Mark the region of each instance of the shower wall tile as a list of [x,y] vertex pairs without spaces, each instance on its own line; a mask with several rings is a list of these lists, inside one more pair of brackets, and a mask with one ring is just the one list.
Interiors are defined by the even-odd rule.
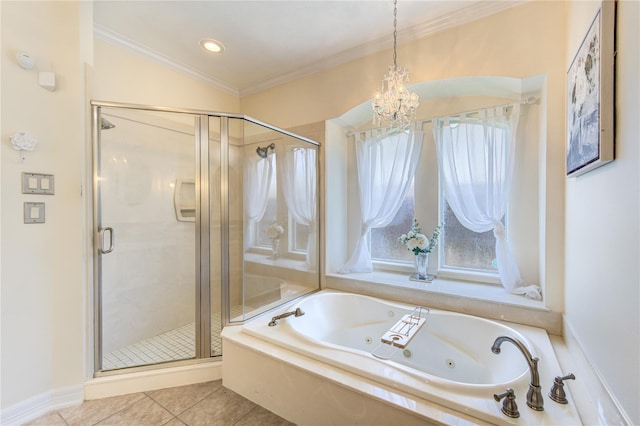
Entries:
[[192,136],[167,129],[171,123],[166,123],[164,127],[152,126],[131,120],[118,120],[116,128],[103,133],[101,156],[103,160],[102,175],[102,224],[114,228],[115,250],[103,257],[103,346],[106,353],[192,322],[195,316],[195,231],[194,222],[177,222],[173,203],[175,179],[194,177],[194,145]]

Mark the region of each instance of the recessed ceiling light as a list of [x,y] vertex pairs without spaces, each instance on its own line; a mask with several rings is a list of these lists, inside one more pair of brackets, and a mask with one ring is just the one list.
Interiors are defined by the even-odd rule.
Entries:
[[213,39],[206,38],[201,40],[200,41],[200,46],[204,49],[209,52],[216,53],[220,53],[224,51],[224,45],[218,41]]

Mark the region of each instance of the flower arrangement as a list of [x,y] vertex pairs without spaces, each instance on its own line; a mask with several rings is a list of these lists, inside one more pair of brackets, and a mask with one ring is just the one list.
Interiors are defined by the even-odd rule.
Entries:
[[278,239],[282,236],[284,232],[284,228],[276,223],[274,221],[274,223],[267,227],[265,231],[268,238],[273,239]]
[[410,231],[406,234],[402,234],[397,240],[404,245],[417,256],[421,253],[431,253],[436,246],[438,242],[441,226],[436,227],[430,240],[422,232],[418,222],[415,218],[413,225]]

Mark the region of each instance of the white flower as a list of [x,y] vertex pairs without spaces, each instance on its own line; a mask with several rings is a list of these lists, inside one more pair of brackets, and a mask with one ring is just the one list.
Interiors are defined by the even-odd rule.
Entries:
[[429,239],[423,234],[416,234],[414,241],[415,241],[416,245],[416,247],[422,250],[426,250],[429,245]]
[[417,221],[414,219],[413,226],[409,232],[398,237],[398,241],[405,246],[416,255],[423,253],[431,253],[437,244],[442,225],[437,227],[434,231],[433,235],[430,239],[423,234]]
[[10,137],[14,150],[31,151],[34,149],[37,144],[37,140],[34,138],[22,132],[15,134]]
[[275,223],[271,225],[265,230],[265,231],[268,238],[273,239],[280,238],[284,232],[284,231],[283,227]]

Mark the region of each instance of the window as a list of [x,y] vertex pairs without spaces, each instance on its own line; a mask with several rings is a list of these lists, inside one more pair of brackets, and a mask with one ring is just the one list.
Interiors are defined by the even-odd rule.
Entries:
[[[473,94],[463,89],[458,93],[460,80],[444,81],[433,87],[443,88],[442,96],[426,100],[421,118],[424,135],[423,147],[415,174],[414,216],[429,239],[435,227],[444,224],[437,249],[429,255],[429,273],[457,280],[497,283],[501,281],[496,269],[495,238],[492,231],[478,235],[460,225],[440,194],[436,136],[438,118],[453,117],[481,118],[480,112],[495,105],[503,105],[512,84],[519,82],[521,88],[527,88],[522,98],[537,97],[546,87],[546,76],[540,75],[526,79],[470,77]],[[402,257],[412,255],[400,245],[393,249],[399,235],[410,229],[411,213],[405,215],[407,227],[401,226],[401,232],[392,229],[400,219],[396,217],[387,229],[372,228],[366,236],[366,241],[361,241],[363,221],[361,216],[362,202],[360,175],[358,168],[359,153],[357,141],[369,133],[354,114],[335,121],[329,129],[338,133],[327,134],[328,148],[337,150],[326,157],[327,177],[325,191],[327,195],[327,238],[326,263],[329,273],[367,272],[358,270],[354,253],[359,246],[369,247],[374,271],[396,271],[402,276],[412,272],[412,260]],[[513,160],[514,165],[505,223],[509,243],[523,282],[540,283],[545,263],[550,258],[546,249],[555,238],[545,231],[549,218],[543,215],[548,202],[547,159],[544,142],[546,133],[544,101],[521,105],[517,126],[511,127],[516,129],[517,139]],[[365,107],[357,107],[351,113],[366,114]],[[487,92],[485,96],[474,91],[481,87]],[[388,283],[393,284],[396,278],[389,278]],[[342,137],[342,129],[347,134],[347,138]],[[384,280],[384,274],[375,279]]]
[[[477,233],[466,228],[459,222],[445,198],[444,190],[439,184],[438,169],[435,149],[430,149],[433,145],[430,130],[425,130],[427,138],[414,181],[408,191],[402,206],[391,223],[383,228],[374,228],[370,230],[371,259],[376,263],[376,269],[395,269],[393,265],[414,265],[414,256],[405,246],[398,242],[398,237],[411,229],[414,218],[418,218],[424,234],[430,238],[436,224],[443,224],[437,248],[432,255],[431,270],[446,275],[454,276],[461,274],[467,279],[482,281],[497,282],[499,278],[495,249],[496,241],[493,231]],[[506,220],[503,218],[504,231],[508,233]]]
[[385,227],[379,228],[374,228],[370,230],[371,257],[373,261],[378,261],[395,263],[408,262],[414,262],[413,254],[403,245],[398,241],[398,237],[411,229],[415,215],[415,194],[414,185],[413,181],[408,189],[402,205],[391,223]]
[[[503,223],[496,232],[507,233],[505,218],[513,172],[513,159],[514,145],[511,126],[517,123],[517,118],[512,121],[505,115],[494,113],[494,111],[504,111],[496,108],[489,117],[484,111],[479,113],[480,118],[471,118],[467,116],[439,119],[436,125],[436,142],[440,157],[440,220],[445,226],[441,243],[439,265],[442,271],[451,270],[462,273],[498,277],[498,262],[496,258],[496,239],[493,228],[497,220]],[[507,249],[500,261],[513,262],[511,251]],[[519,281],[519,271],[508,278],[515,282]],[[504,281],[505,272],[499,276]]]
[[444,193],[441,192],[442,206],[440,223],[444,224],[440,239],[441,261],[441,267],[453,270],[462,270],[466,272],[477,272],[497,274],[497,265],[495,251],[495,237],[492,231],[477,233],[466,228],[459,222],[446,200]]
[[[267,228],[272,224],[276,223],[278,215],[277,179],[276,173],[274,173],[270,183],[266,209],[263,218],[255,224],[256,228],[256,232],[254,234],[255,241],[252,242],[255,246],[268,248],[272,248],[272,241],[267,235]],[[274,165],[276,164],[274,160]]]
[[291,225],[289,233],[290,237],[290,244],[289,242],[290,251],[296,253],[306,253],[310,230],[308,225],[304,225],[296,222],[294,218],[290,214],[289,221]]
[[[261,220],[255,223],[252,231],[251,246],[257,249],[271,249],[273,243],[267,232],[273,230],[272,226],[277,225],[282,228],[280,236],[280,255],[296,259],[302,259],[307,253],[310,234],[310,225],[297,222],[296,217],[304,219],[309,213],[305,211],[303,201],[307,199],[296,187],[290,185],[288,190],[298,198],[289,198],[289,202],[295,204],[293,207],[298,209],[298,217],[294,214],[287,204],[285,194],[286,188],[279,184],[278,178],[281,177],[281,173],[277,171],[277,167],[284,167],[285,160],[278,161],[277,155],[271,154],[273,173],[271,177],[267,195],[265,212]],[[294,169],[297,174],[292,180],[300,183],[308,180],[304,173],[306,169],[300,167],[300,161],[295,163],[298,167]],[[315,161],[315,154],[310,158]],[[315,171],[315,163],[311,164]],[[307,151],[299,151],[305,153]]]

